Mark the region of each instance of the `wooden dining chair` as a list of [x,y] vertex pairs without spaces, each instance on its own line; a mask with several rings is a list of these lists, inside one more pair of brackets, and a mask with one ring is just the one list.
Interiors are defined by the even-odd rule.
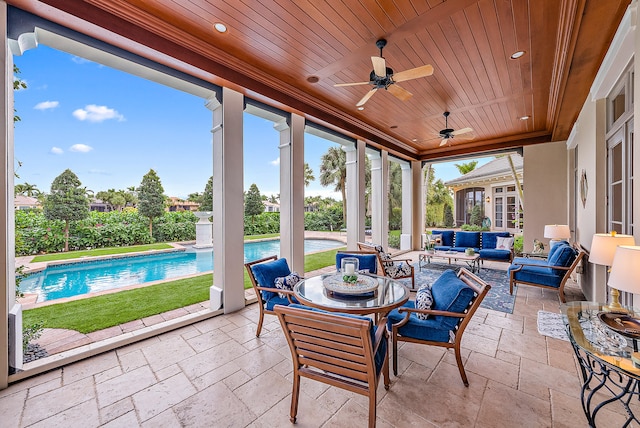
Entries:
[[287,306],[276,305],[274,310],[278,316],[291,351],[293,364],[293,386],[291,402],[290,419],[292,423],[296,423],[301,376],[369,397],[369,427],[375,427],[376,419],[376,393],[380,375],[384,377],[385,390],[389,388],[388,346],[388,334],[385,327],[386,318],[381,319],[375,327],[371,318],[361,316],[327,312],[295,304]]
[[358,242],[357,244],[360,251],[371,252],[375,253],[377,256],[379,265],[378,270],[379,274],[394,279],[411,279],[410,289],[415,290],[415,274],[413,265],[411,263],[411,259],[401,259],[395,258],[385,251],[380,245],[376,245],[366,242]]

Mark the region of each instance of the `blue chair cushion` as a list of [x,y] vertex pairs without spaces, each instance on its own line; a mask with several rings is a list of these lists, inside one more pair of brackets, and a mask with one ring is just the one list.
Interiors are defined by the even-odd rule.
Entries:
[[494,260],[504,260],[508,261],[511,255],[511,251],[507,250],[493,249],[480,249],[479,254],[481,259]]
[[[409,321],[403,326],[398,329],[399,334],[405,337],[409,337],[422,340],[440,342],[450,342],[450,329],[443,326],[441,322],[434,317],[430,317],[425,320],[419,319],[415,313],[411,313],[409,317]],[[392,325],[399,322],[405,318],[406,313],[400,313],[398,309],[394,309],[388,314],[387,329],[392,330]],[[407,301],[403,307],[415,309],[415,301]]]
[[[454,242],[454,236],[455,232],[451,230],[432,230],[432,234],[442,235],[442,238],[441,247],[452,247]],[[438,249],[437,246],[436,249]]]
[[[564,276],[565,272],[545,266],[524,266],[521,270],[514,273],[514,280],[521,282],[526,282],[558,288]],[[517,267],[517,265],[511,265],[508,269],[509,276],[512,270]]]
[[[266,300],[265,301],[265,309],[272,311],[276,305],[281,305],[286,306],[290,305],[289,299],[285,297],[284,298],[279,296],[278,293],[269,293],[273,296]],[[298,303],[297,299],[293,296],[290,297],[294,303]]]
[[455,247],[462,248],[480,248],[480,232],[464,231],[455,232]]
[[441,245],[437,245],[433,248],[437,251],[447,251],[451,250],[452,247],[450,246]]
[[[330,312],[315,308],[298,304],[292,304],[290,307],[322,313],[326,313],[343,317],[355,319],[365,320],[369,321],[371,342],[372,346],[375,346],[375,337],[377,330],[377,326],[373,324],[372,319],[364,316],[341,313]],[[374,361],[376,369],[376,374],[379,374],[385,361],[387,351],[388,341],[383,339],[379,345],[378,350],[374,356]]]
[[547,259],[533,258],[519,257],[515,257],[512,262],[513,265],[520,264],[524,264],[544,266],[548,266],[548,262]]
[[481,232],[481,249],[495,249],[496,247],[497,237],[510,237],[510,232]]
[[274,292],[261,290],[264,301],[269,301],[272,297],[277,296],[277,290],[275,284],[276,278],[288,276],[291,272],[285,258],[281,258],[274,261],[261,263],[253,265],[251,267],[253,274],[260,287],[274,288]]
[[547,260],[550,260],[552,256],[556,253],[555,252],[559,250],[564,246],[570,244],[566,241],[561,241],[556,244],[550,247],[549,254],[548,252]]
[[577,256],[576,252],[574,248],[567,244],[560,243],[553,246],[554,251],[548,258],[548,266],[556,266],[569,267],[573,262]]
[[[469,305],[475,294],[473,290],[457,277],[453,270],[445,270],[440,276],[431,286],[431,290],[433,298],[433,309],[438,310],[451,312],[462,313]],[[443,329],[451,330],[459,323],[459,318],[440,316],[435,316],[434,319],[440,322]]]
[[341,267],[341,260],[346,257],[351,257],[359,259],[359,270],[362,271],[367,270],[372,274],[377,274],[377,255],[373,254],[358,254],[340,253],[336,253],[336,268],[338,271]]

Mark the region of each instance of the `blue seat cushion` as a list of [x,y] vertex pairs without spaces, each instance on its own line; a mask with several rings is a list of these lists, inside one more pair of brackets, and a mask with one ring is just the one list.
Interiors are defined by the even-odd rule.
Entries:
[[496,249],[497,237],[509,237],[511,236],[509,232],[481,232],[481,249]]
[[438,245],[433,248],[437,251],[447,251],[451,250],[452,246]]
[[[372,319],[368,317],[357,315],[341,313],[330,312],[315,308],[298,304],[291,304],[290,307],[322,313],[327,313],[333,315],[356,319],[367,320],[369,323],[371,341],[372,347],[375,347],[375,338],[377,330],[377,326],[373,324]],[[376,369],[376,374],[379,374],[383,365],[384,364],[387,352],[388,341],[383,339],[380,343],[378,350],[374,356],[374,361]]]
[[548,266],[548,262],[547,259],[533,258],[519,257],[515,257],[512,262],[513,265],[520,264],[524,264],[544,266]]
[[507,250],[497,249],[480,249],[479,254],[481,259],[494,260],[504,260],[508,261],[511,256],[511,251]]
[[[438,235],[442,235],[442,238],[441,247],[452,247],[454,244],[454,236],[455,232],[451,230],[432,230],[432,235],[436,234]],[[436,249],[438,249],[437,246]]]
[[[431,289],[433,300],[432,309],[437,310],[460,313],[464,312],[475,295],[475,292],[461,280],[457,276],[453,270],[447,270],[440,275],[440,277],[432,284]],[[458,324],[459,318],[440,316],[435,316],[434,319],[440,323],[441,328],[451,330]]]
[[460,247],[456,246],[450,248],[450,251],[463,252],[464,252],[468,249],[466,248],[473,248],[476,253],[480,252],[480,248],[476,247]]
[[346,257],[351,257],[359,259],[359,271],[368,270],[372,274],[377,274],[377,255],[373,254],[358,254],[340,253],[336,253],[336,268],[338,271],[341,267],[341,260]]
[[275,283],[276,278],[288,276],[291,272],[285,258],[281,258],[274,261],[261,263],[253,265],[251,267],[253,274],[259,286],[269,288],[274,288],[274,292],[262,290],[261,291],[264,301],[269,301],[272,297],[277,296],[277,290]]
[[[286,306],[290,305],[290,302],[287,297],[280,297],[278,294],[274,293],[269,293],[273,295],[272,297],[265,301],[265,309],[272,311],[273,311],[275,305],[281,305]],[[297,299],[293,296],[291,296],[291,298],[294,303],[298,303]]]
[[468,248],[480,248],[480,232],[464,231],[455,232],[455,247]]
[[[444,342],[449,342],[450,338],[450,330],[442,325],[442,322],[437,320],[435,316],[424,320],[419,319],[415,313],[411,313],[408,322],[403,326],[398,329],[400,335],[406,337],[429,341]],[[404,313],[400,313],[398,309],[393,309],[388,316],[387,326],[390,331],[393,324],[400,322],[407,315]],[[415,309],[415,301],[407,301],[403,307]]]
[[[524,266],[521,270],[514,273],[514,280],[521,282],[527,282],[542,285],[558,288],[564,276],[565,272],[545,266]],[[518,267],[518,265],[512,265],[508,268],[509,276],[514,268]]]

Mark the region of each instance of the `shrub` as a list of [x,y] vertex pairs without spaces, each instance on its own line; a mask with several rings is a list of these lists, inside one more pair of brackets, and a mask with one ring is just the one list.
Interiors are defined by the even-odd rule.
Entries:
[[400,247],[400,236],[399,234],[390,232],[388,238],[388,246],[392,248],[399,249]]
[[514,253],[517,255],[521,255],[523,251],[523,236],[519,235],[521,236],[515,236],[514,241]]
[[454,227],[455,223],[453,212],[451,205],[447,203],[444,207],[444,227]]
[[488,231],[491,229],[488,227],[483,227],[478,225],[470,224],[464,224],[461,226],[461,230],[464,231]]
[[481,226],[482,224],[483,216],[482,209],[481,205],[475,205],[472,209],[471,211],[470,220],[469,220],[472,225]]

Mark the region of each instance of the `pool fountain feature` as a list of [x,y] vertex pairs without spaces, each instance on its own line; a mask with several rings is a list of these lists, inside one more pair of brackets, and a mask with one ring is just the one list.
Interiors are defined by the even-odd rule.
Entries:
[[193,247],[197,249],[206,248],[213,248],[212,235],[212,231],[213,223],[208,220],[212,215],[214,213],[210,211],[204,211],[202,212],[198,211],[193,213],[200,219],[196,224],[196,243]]

